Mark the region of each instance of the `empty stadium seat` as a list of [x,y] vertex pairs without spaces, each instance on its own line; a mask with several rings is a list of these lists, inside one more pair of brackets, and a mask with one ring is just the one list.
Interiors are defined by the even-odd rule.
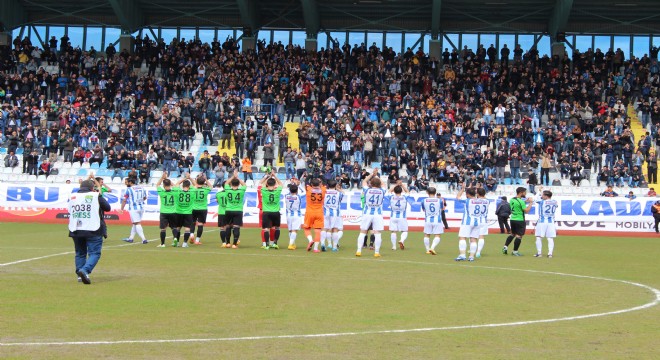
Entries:
[[36,179],[36,181],[41,182],[46,182],[48,181],[48,177],[45,175],[39,175]]

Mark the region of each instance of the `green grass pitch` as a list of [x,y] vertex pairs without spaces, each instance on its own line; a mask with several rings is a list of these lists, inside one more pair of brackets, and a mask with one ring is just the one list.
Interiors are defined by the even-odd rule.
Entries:
[[[64,225],[2,223],[0,242],[0,358],[33,358],[187,359],[191,358],[234,359],[658,359],[660,306],[650,306],[658,297],[652,290],[627,283],[596,278],[629,281],[660,289],[657,257],[660,252],[659,239],[628,237],[557,237],[554,259],[534,258],[534,237],[528,234],[523,242],[521,259],[500,254],[505,235],[488,235],[482,258],[473,263],[456,263],[457,234],[444,234],[436,257],[424,253],[421,233],[410,233],[405,251],[390,251],[389,231],[383,235],[383,257],[376,260],[368,249],[360,259],[354,256],[357,232],[346,231],[338,253],[306,253],[304,234],[299,233],[297,251],[286,251],[288,239],[283,233],[280,250],[262,250],[257,229],[243,229],[240,249],[220,249],[217,228],[208,226],[201,246],[156,249],[156,243],[126,245],[119,240],[128,234],[129,226],[112,226],[98,267],[92,275],[92,286],[77,284],[73,263],[73,246]],[[648,304],[644,309],[586,318],[573,317],[626,310]],[[145,227],[149,240],[159,237],[156,227]],[[552,273],[583,275],[587,277],[566,276]],[[107,343],[71,344],[102,341]]]

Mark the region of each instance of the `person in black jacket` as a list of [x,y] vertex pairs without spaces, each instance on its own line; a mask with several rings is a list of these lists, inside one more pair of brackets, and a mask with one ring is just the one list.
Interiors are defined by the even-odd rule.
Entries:
[[511,230],[509,224],[508,219],[511,213],[511,209],[508,201],[506,196],[502,196],[500,204],[498,205],[495,213],[497,216],[501,234],[505,234],[505,227],[507,234],[511,234]]
[[86,180],[80,183],[79,191],[71,195],[69,199],[69,237],[73,238],[75,249],[75,259],[76,273],[83,284],[91,284],[90,275],[100,259],[103,241],[104,229],[103,212],[112,210],[109,204],[99,193],[94,191],[95,185],[92,180]]
[[652,207],[651,208],[652,215],[654,219],[654,229],[656,233],[659,233],[660,215],[660,201],[656,201]]

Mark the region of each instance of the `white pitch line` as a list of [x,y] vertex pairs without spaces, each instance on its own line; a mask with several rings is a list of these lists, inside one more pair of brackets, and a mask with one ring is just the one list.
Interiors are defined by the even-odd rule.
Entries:
[[[66,255],[75,254],[75,251],[68,251],[66,252],[53,254],[37,257],[19,260],[11,262],[5,263],[0,264],[0,267],[3,267],[28,262],[39,260],[47,258]],[[142,242],[136,241],[138,242],[117,245],[103,246],[102,250],[104,249],[108,249],[124,247],[139,244]],[[152,239],[148,239],[149,242],[160,240],[160,238],[154,238]],[[209,232],[217,231],[218,230],[212,229],[205,231]],[[171,239],[171,236],[166,237]]]
[[[216,342],[244,341],[290,339],[297,339],[331,337],[339,337],[359,335],[390,334],[458,330],[520,326],[536,324],[562,322],[616,315],[650,308],[660,304],[660,290],[647,285],[630,281],[582,275],[535,270],[481,266],[466,266],[468,267],[525,272],[560,276],[564,276],[602,281],[615,282],[626,284],[644,289],[654,294],[654,299],[642,305],[613,311],[557,318],[501,323],[436,327],[401,329],[348,332],[305,334],[252,336],[240,337],[208,338],[171,339],[98,341],[45,342],[27,342],[5,343],[0,342],[0,346],[6,347],[35,346],[63,346],[96,345],[145,344],[170,343],[193,343]],[[382,260],[378,262],[404,262],[422,264],[434,264],[422,262],[389,260]]]

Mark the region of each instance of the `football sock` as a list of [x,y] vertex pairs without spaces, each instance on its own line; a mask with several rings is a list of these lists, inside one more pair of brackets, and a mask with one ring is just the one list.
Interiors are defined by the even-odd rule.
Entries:
[[199,225],[197,228],[197,240],[201,239],[203,233],[204,227],[204,225]]
[[340,230],[336,233],[338,234],[338,239],[341,239],[343,236],[343,232],[344,231]]
[[552,255],[554,250],[554,238],[547,238],[548,246],[548,255]]
[[441,240],[442,239],[438,236],[434,237],[431,247],[431,249],[435,250],[435,249],[439,244]]
[[270,228],[269,234],[269,238],[272,242],[276,243],[275,229],[274,228]]
[[180,236],[180,230],[175,228],[173,230],[172,228],[173,237],[175,240],[179,240]]
[[382,245],[382,237],[380,233],[376,234],[374,234],[374,241],[375,253],[379,253],[381,245]]
[[328,236],[328,231],[327,233],[324,229],[323,231],[322,229],[320,237],[320,241],[322,246],[325,247],[326,239],[326,238],[330,238]]
[[134,239],[136,232],[136,225],[132,225],[130,234],[129,239]]
[[308,240],[308,242],[312,242],[313,240],[312,236],[311,231],[310,229],[304,229],[304,233],[306,237]]
[[391,239],[392,247],[394,248],[396,247],[397,237],[396,233],[394,232],[392,232],[391,235]]
[[273,237],[270,238],[272,238],[274,243],[277,244],[278,241],[280,236],[280,230],[281,229],[277,228],[273,231]]
[[313,249],[314,251],[318,250],[320,242],[314,242],[313,245]]
[[262,229],[261,234],[261,238],[263,244],[265,240],[264,236],[264,232],[266,232]]
[[226,231],[223,229],[221,229],[220,232],[220,237],[221,241],[223,244],[226,243]]
[[161,244],[165,244],[166,232],[163,228],[163,230],[161,230],[160,234],[160,238]]
[[196,224],[194,221],[193,224],[191,228],[190,232],[193,237],[195,236],[196,228]]
[[400,242],[404,243],[403,242],[407,239],[408,233],[409,232],[405,231],[401,233],[401,238]]
[[263,230],[262,231],[262,237],[263,241],[262,242],[262,246],[264,246],[268,245],[270,238],[269,240],[270,234],[270,230],[266,229],[265,229]]
[[470,242],[469,249],[470,255],[472,258],[475,254],[478,246],[476,242]]
[[521,244],[522,240],[522,238],[516,237],[514,243],[514,251],[518,251],[519,248]]
[[294,245],[297,237],[297,232],[290,232],[289,235],[289,245]]
[[234,239],[233,242],[234,245],[237,245],[239,240],[240,234],[240,228],[236,227],[234,227],[233,230]]
[[339,239],[339,234],[336,232],[331,234],[332,246],[332,247],[336,249],[338,247]]
[[485,244],[485,239],[481,238],[479,238],[477,244],[477,253],[481,253],[482,250]]
[[362,247],[364,244],[366,238],[366,234],[362,233],[360,233],[357,240],[357,251],[360,252]]
[[467,244],[466,240],[459,240],[459,251],[460,255],[465,255],[467,246]]
[[141,224],[135,225],[136,231],[138,235],[142,240],[146,240],[146,238],[144,234],[143,228]]
[[375,240],[375,235],[372,233],[370,236],[370,241],[369,246],[374,246]]
[[505,245],[506,246],[508,247],[510,244],[514,237],[514,235],[509,235],[506,240]]
[[186,231],[185,233],[184,231],[184,242],[187,243],[190,237],[190,232]]
[[427,252],[428,251],[430,250],[430,242],[429,237],[426,237],[426,235],[423,239],[424,244]]
[[541,254],[542,252],[542,238],[540,237],[536,237],[536,244],[537,254]]

